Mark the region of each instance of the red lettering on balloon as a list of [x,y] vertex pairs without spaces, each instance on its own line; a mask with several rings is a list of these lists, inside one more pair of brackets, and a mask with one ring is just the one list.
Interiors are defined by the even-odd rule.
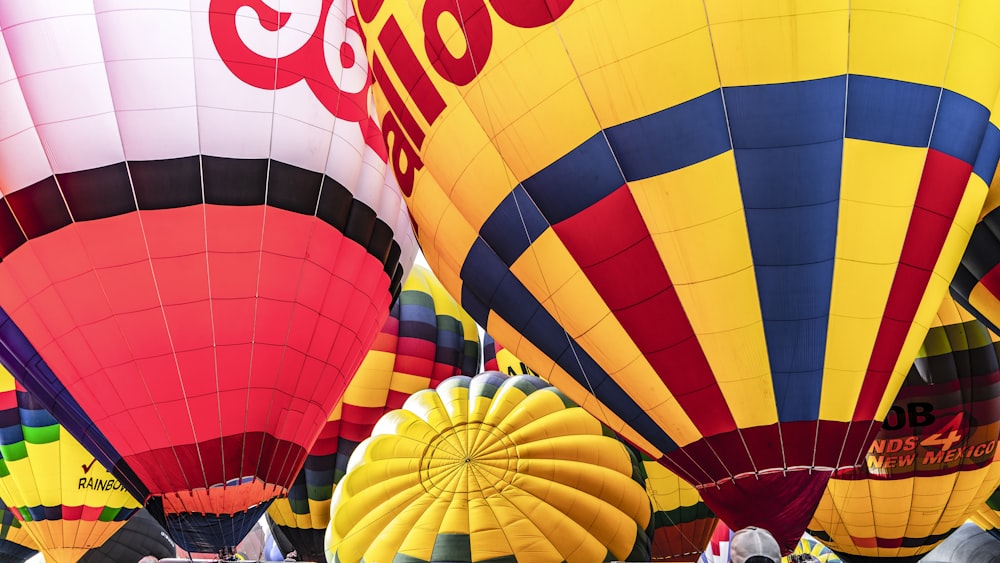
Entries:
[[357,14],[365,23],[370,23],[374,18],[382,7],[384,0],[356,0]]
[[[391,160],[394,172],[402,194],[406,197],[410,197],[414,188],[415,172],[423,167],[423,163],[415,149],[403,133],[402,129],[391,112],[387,112],[383,117],[382,126],[382,133],[386,146],[391,148]],[[405,164],[405,170],[401,167]]]
[[[491,19],[483,0],[426,0],[422,14],[422,23],[425,33],[425,49],[433,66],[443,78],[456,85],[466,85],[474,79],[489,57],[493,38]],[[457,22],[465,43],[464,53],[456,59],[447,48],[439,28],[439,22],[442,14],[448,14]]]
[[379,43],[387,56],[390,66],[395,70],[400,81],[425,119],[429,124],[433,123],[446,106],[445,102],[417,58],[415,53],[403,34],[395,18],[390,16],[379,34]]
[[[370,71],[360,91],[352,92],[341,89],[332,75],[328,63],[332,62],[344,70],[364,60],[356,56],[351,45],[344,41],[339,46],[340,55],[336,61],[327,61],[324,49],[326,23],[335,1],[344,2],[348,0],[322,0],[320,14],[315,29],[303,45],[293,52],[278,59],[261,55],[253,51],[240,37],[237,27],[237,11],[245,6],[256,14],[259,25],[266,30],[273,32],[285,27],[292,14],[276,11],[261,0],[211,0],[209,8],[209,25],[213,41],[222,60],[233,74],[247,84],[261,89],[275,90],[287,87],[304,80],[319,102],[338,119],[358,123],[369,147],[385,160],[387,156],[386,147],[376,140],[380,137],[370,134],[371,129],[378,127],[368,110],[368,96],[372,81]],[[360,27],[356,15],[346,19],[346,30],[360,35]],[[375,140],[374,146],[368,139]]]
[[395,114],[401,125],[417,147],[421,147],[425,138],[425,134],[413,115],[406,106],[405,102],[394,87],[384,67],[378,54],[374,54],[372,61],[372,70],[376,80],[381,87],[382,92],[386,99],[391,111]]
[[491,0],[490,3],[501,19],[513,26],[527,29],[549,24],[555,22],[573,4],[574,0]]

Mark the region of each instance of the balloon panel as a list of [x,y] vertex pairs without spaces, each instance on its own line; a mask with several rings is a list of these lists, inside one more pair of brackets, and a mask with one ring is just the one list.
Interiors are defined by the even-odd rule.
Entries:
[[861,467],[840,471],[831,480],[808,528],[812,534],[843,556],[914,558],[928,552],[959,527],[1000,483],[1000,467],[993,463],[1000,429],[1000,338],[953,300],[945,298],[909,372]]
[[1000,155],[1000,130],[990,121],[1000,76],[997,64],[980,69],[981,61],[996,59],[997,6],[929,3],[901,9],[831,0],[820,9],[800,3],[680,2],[471,2],[458,9],[445,2],[356,1],[376,84],[376,104],[396,174],[411,211],[426,259],[474,319],[526,363],[628,439],[703,489],[702,495],[715,512],[734,524],[770,527],[791,552],[832,469],[853,464],[863,455],[901,382],[956,266]]
[[[370,115],[369,72],[355,19],[347,1],[324,0],[307,12],[281,15],[260,1],[199,0],[180,10],[173,6],[124,6],[112,0],[80,6],[18,2],[0,7],[0,99],[6,118],[0,148],[0,184],[5,205],[0,220],[0,305],[38,353],[21,350],[21,364],[51,368],[58,384],[35,372],[40,397],[59,395],[53,386],[64,386],[84,417],[71,432],[103,435],[110,448],[100,455],[143,498],[151,494],[164,517],[234,520],[286,491],[304,462],[309,449],[386,316],[416,252],[408,215],[392,174],[387,175],[386,148]],[[235,543],[231,535],[207,538],[195,549]]]
[[525,374],[532,375],[538,375],[522,361],[513,355],[509,350],[498,343],[488,334],[484,334],[483,350],[484,360],[484,371],[497,371],[511,375]]
[[0,498],[0,562],[20,563],[37,554],[38,550],[37,544],[21,523]]
[[542,380],[532,376],[507,377],[495,372],[449,378],[434,390],[420,391],[409,398],[402,408],[383,415],[371,437],[354,450],[347,473],[335,489],[327,540],[328,561],[385,561],[403,558],[412,561],[466,561],[525,560],[552,561],[649,560],[647,528],[651,518],[649,500],[638,480],[637,460],[622,443],[610,436],[599,422]]
[[324,562],[323,539],[330,517],[330,500],[334,486],[343,476],[350,455],[361,441],[369,436],[378,418],[387,411],[401,407],[405,399],[417,391],[435,387],[446,378],[465,373],[476,373],[479,364],[480,344],[476,324],[448,293],[429,269],[415,265],[404,283],[400,295],[372,346],[316,442],[285,499],[277,499],[268,510],[268,514],[295,548],[301,560]]

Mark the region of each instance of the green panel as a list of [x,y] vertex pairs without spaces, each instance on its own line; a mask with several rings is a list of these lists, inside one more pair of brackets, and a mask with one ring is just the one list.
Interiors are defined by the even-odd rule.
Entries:
[[440,533],[436,536],[434,546],[432,551],[430,563],[472,562],[470,536],[466,534],[456,534]]
[[25,441],[20,441],[15,443],[0,445],[0,455],[4,460],[11,461],[15,461],[26,458],[27,454]]
[[0,477],[6,477],[10,475],[10,472],[4,459],[0,457]]
[[104,507],[98,519],[99,521],[106,522],[114,521],[117,516],[121,510],[121,507]]
[[60,425],[55,424],[39,427],[21,426],[25,441],[35,444],[39,444],[52,443],[58,441],[60,437]]

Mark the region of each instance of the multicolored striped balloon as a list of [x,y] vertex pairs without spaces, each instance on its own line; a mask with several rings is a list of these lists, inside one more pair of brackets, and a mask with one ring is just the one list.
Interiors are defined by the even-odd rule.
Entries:
[[654,527],[650,548],[651,561],[697,561],[707,546],[718,523],[718,519],[704,503],[696,489],[661,464],[643,455],[643,469],[645,476],[645,486],[653,507]]
[[416,264],[404,283],[399,297],[374,343],[323,430],[286,498],[276,500],[267,511],[273,525],[278,526],[303,560],[324,562],[323,540],[330,518],[330,500],[334,486],[343,477],[350,455],[361,441],[369,436],[377,420],[387,411],[401,407],[406,399],[416,391],[435,387],[443,380],[459,374],[473,374],[478,371],[480,343],[476,324],[446,291],[431,271]]
[[696,486],[714,513],[735,526],[756,525],[771,530],[789,554],[805,529],[832,472],[862,459],[904,378],[961,258],[1000,156],[1000,115],[995,113],[1000,79],[1000,4],[985,0],[793,0],[767,3],[737,0],[355,0],[374,78],[375,102],[397,176],[429,265],[477,323],[536,371],[628,440]]
[[471,376],[456,376],[441,383],[436,389],[417,392],[401,408],[384,414],[371,436],[353,452],[347,473],[334,492],[326,547],[328,560],[346,563],[390,561],[471,563],[505,561],[592,563],[603,561],[649,561],[647,526],[651,523],[650,502],[639,481],[638,459],[602,424],[541,378],[525,375],[509,377],[494,371]]
[[75,563],[90,549],[99,546],[121,528],[125,521],[141,507],[140,503],[74,438],[54,419],[41,402],[23,389],[6,370],[0,368],[0,496],[26,532],[44,554],[47,561],[58,563]]
[[962,525],[1000,484],[1000,463],[995,462],[1000,431],[1000,338],[949,296],[942,303],[915,361],[861,467],[839,472],[831,479],[809,526],[809,532],[848,561],[890,559],[901,562],[918,560]]

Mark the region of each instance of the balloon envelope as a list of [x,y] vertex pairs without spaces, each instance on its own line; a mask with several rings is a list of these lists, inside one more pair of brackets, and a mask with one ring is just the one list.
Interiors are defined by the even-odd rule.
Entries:
[[847,561],[878,560],[916,561],[960,527],[1000,484],[1000,464],[994,463],[1000,430],[1000,338],[950,297],[944,299],[909,373],[862,465],[836,473],[827,484],[827,489],[809,525],[809,531]]
[[654,528],[650,546],[651,561],[697,561],[707,546],[718,523],[718,518],[709,510],[693,487],[661,464],[643,455],[643,468],[646,490],[652,502],[654,523]]
[[352,454],[347,473],[334,490],[326,542],[328,560],[345,562],[406,560],[463,562],[510,561],[649,561],[647,527],[651,520],[649,500],[639,482],[638,459],[599,422],[541,379],[526,375],[507,377],[494,371],[472,376],[456,376],[441,383],[436,389],[417,392],[400,409],[384,414],[372,434]]
[[478,370],[480,343],[475,323],[447,292],[429,269],[416,265],[411,271],[379,334],[323,430],[286,498],[276,500],[267,511],[272,528],[278,527],[294,548],[301,560],[325,562],[324,537],[330,518],[330,499],[335,485],[343,476],[350,455],[361,441],[369,436],[377,420],[387,411],[401,407],[406,398],[416,391],[435,387],[446,378],[461,374],[475,374]]
[[104,445],[98,454],[184,547],[212,552],[235,544],[293,481],[325,421],[384,320],[416,251],[407,212],[385,160],[388,152],[370,115],[369,71],[352,9],[346,1],[323,0],[296,14],[280,13],[261,1],[197,0],[180,8],[172,2],[132,3],[101,0],[81,4],[6,2],[0,7],[0,193],[0,307],[9,317],[3,342],[25,372],[16,374],[44,400],[65,404],[70,431]]
[[1000,6],[987,2],[805,2],[550,0],[355,0],[377,89],[376,104],[394,167],[429,264],[478,324],[536,371],[622,435],[696,486],[712,511],[737,528],[752,524],[770,529],[789,553],[802,534],[833,470],[854,464],[863,456],[900,385],[960,259],[1000,155],[1000,131],[991,120],[1000,80]]

